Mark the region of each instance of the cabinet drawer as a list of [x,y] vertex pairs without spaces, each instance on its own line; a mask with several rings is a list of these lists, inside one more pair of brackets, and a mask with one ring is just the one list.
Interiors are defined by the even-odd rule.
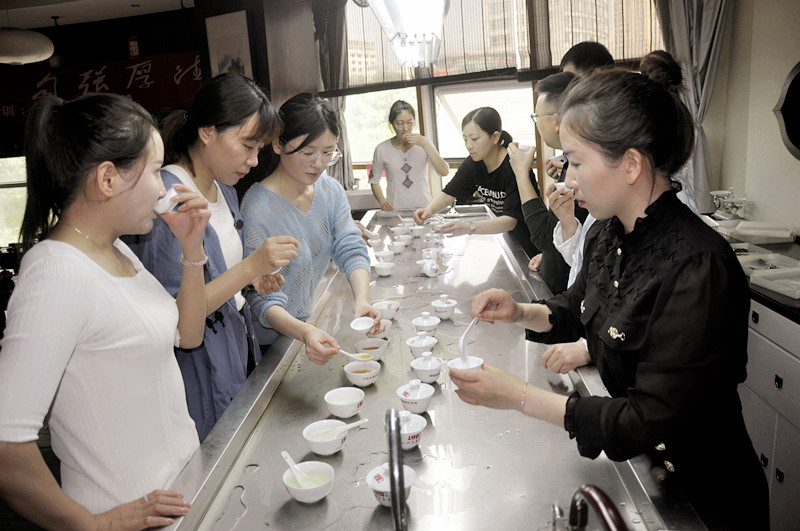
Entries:
[[797,529],[800,518],[800,506],[798,502],[800,498],[800,430],[791,425],[782,417],[778,417],[776,435],[774,470],[771,486],[770,506],[771,520],[771,528],[776,530],[787,529]]
[[772,310],[755,301],[751,301],[751,305],[749,319],[749,324],[750,328],[757,331],[798,358],[800,358],[800,326],[792,321]]
[[774,474],[774,448],[777,414],[773,408],[744,385],[739,385],[738,391],[742,405],[742,411],[747,430],[757,454],[761,462],[767,481],[771,489],[771,479]]
[[748,334],[748,358],[746,386],[763,399],[780,414],[786,417],[794,426],[800,426],[800,360],[765,337],[751,329]]

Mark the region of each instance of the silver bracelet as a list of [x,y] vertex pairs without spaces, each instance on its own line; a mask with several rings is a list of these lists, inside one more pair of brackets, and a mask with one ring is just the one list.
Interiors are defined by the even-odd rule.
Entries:
[[528,383],[526,382],[523,390],[521,402],[520,411],[524,413],[525,397],[526,392],[528,385]]
[[182,266],[195,267],[201,267],[208,263],[209,258],[206,254],[201,261],[194,261],[196,262],[186,260],[182,253],[179,257],[179,261]]

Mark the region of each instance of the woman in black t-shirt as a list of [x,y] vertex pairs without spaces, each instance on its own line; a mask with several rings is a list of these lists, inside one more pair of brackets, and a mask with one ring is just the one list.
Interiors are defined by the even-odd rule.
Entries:
[[[465,200],[478,191],[484,202],[497,217],[493,219],[474,222],[454,222],[442,226],[442,233],[455,235],[472,234],[493,234],[509,232],[530,257],[539,252],[530,241],[530,233],[524,221],[516,179],[509,162],[506,146],[512,141],[511,135],[502,129],[501,119],[496,110],[490,107],[482,107],[469,112],[462,121],[462,135],[469,154],[445,189],[434,197],[425,208],[419,209],[414,213],[415,221],[420,225],[433,214],[441,210],[457,199]],[[531,171],[531,181],[539,191]]]

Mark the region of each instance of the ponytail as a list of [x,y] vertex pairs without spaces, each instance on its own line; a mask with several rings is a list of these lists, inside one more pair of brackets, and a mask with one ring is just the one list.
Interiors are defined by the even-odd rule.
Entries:
[[500,136],[499,145],[503,147],[507,147],[512,141],[512,137],[507,131],[503,130],[501,131],[500,132]]
[[35,241],[46,237],[61,214],[85,189],[86,182],[92,170],[105,161],[111,162],[122,172],[135,168],[148,152],[156,125],[149,113],[138,104],[125,97],[112,94],[89,94],[68,103],[53,96],[45,97],[36,104],[27,118],[24,137],[24,153],[26,158],[27,188],[28,195],[20,235],[24,248],[29,248]]
[[26,159],[27,191],[26,207],[20,232],[20,239],[25,249],[30,247],[38,235],[46,236],[54,220],[60,213],[65,201],[64,186],[50,168],[48,162],[50,160],[53,131],[53,123],[64,102],[55,96],[47,96],[36,105],[28,116],[24,133],[24,154]]

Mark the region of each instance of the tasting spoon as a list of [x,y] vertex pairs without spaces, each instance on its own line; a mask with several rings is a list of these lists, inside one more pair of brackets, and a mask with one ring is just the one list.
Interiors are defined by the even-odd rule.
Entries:
[[316,485],[315,481],[301,470],[293,460],[286,450],[285,450],[280,453],[289,466],[294,476],[301,488],[308,488]]
[[477,314],[472,320],[462,335],[459,340],[459,346],[460,356],[462,361],[466,366],[468,357],[467,354],[467,337],[469,333],[474,327],[480,319],[481,314]]
[[354,354],[340,349],[339,352],[357,361],[364,361],[373,359],[373,355],[368,353],[364,353]]

